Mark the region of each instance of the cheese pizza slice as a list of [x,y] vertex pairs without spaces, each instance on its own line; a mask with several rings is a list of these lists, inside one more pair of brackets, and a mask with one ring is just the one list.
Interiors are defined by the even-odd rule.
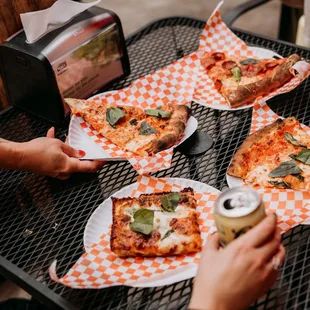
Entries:
[[243,58],[245,57],[229,56],[222,52],[216,52],[214,53],[205,53],[201,60],[201,63],[214,83],[215,88],[224,96],[232,108],[234,108],[244,104],[253,102],[257,97],[265,95],[280,87],[290,80],[293,76],[289,70],[300,58],[296,53],[287,58],[271,59]]
[[107,104],[99,104],[94,101],[68,98],[64,100],[70,107],[73,114],[78,114],[103,136],[119,147],[126,151],[130,151],[142,156],[149,156],[166,149],[176,144],[183,136],[190,113],[190,109],[185,105],[180,105],[168,103],[157,109],[142,109],[130,106],[111,106]]
[[112,197],[113,207],[113,220],[110,245],[113,252],[119,256],[123,257],[144,256],[159,256],[184,255],[188,253],[197,252],[201,250],[202,241],[198,221],[198,215],[196,210],[197,202],[194,196],[194,192],[192,188],[186,188],[179,192],[164,192],[153,194],[145,194],[141,195],[137,198],[116,198]]
[[266,187],[290,188],[295,190],[310,189],[310,137],[302,127],[298,120],[294,117],[290,117],[285,119],[280,119],[247,137],[235,154],[227,171],[228,175],[243,179],[248,184]]

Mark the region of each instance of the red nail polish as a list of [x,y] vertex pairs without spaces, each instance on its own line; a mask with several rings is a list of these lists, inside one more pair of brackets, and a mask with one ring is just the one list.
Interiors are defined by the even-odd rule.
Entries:
[[82,150],[78,150],[78,154],[82,157],[83,157],[87,154]]

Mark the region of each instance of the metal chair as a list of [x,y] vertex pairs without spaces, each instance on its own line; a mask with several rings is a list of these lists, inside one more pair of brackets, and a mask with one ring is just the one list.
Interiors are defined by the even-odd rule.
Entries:
[[[281,6],[280,23],[279,28],[278,39],[295,43],[296,39],[296,35],[298,26],[298,22],[303,13],[303,0],[295,1],[282,0]],[[224,22],[230,27],[238,18],[247,12],[253,9],[266,3],[272,0],[250,0],[236,7],[227,13],[223,18]]]

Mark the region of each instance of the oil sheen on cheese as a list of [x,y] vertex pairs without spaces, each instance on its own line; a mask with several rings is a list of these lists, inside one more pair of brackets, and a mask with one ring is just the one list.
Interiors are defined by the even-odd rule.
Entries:
[[[154,230],[160,232],[162,238],[166,233],[167,231],[171,230],[170,221],[174,218],[187,218],[192,210],[190,211],[185,208],[182,206],[177,206],[177,207],[174,212],[162,212],[162,209],[155,205],[148,207],[149,210],[154,210],[154,220],[153,224]],[[136,210],[140,208],[139,207],[138,205],[132,205],[132,207],[125,210],[125,213],[129,215],[131,218],[131,222],[134,221],[133,215],[134,211],[132,210]],[[167,242],[164,240],[168,239],[172,240],[175,239],[175,233],[173,233],[163,240],[163,242]]]

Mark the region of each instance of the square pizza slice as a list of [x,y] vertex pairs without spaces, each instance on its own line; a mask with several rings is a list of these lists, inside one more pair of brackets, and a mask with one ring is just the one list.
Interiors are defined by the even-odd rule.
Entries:
[[197,204],[193,188],[185,188],[179,192],[164,192],[152,194],[143,194],[136,198],[129,197],[125,198],[116,198],[112,197],[113,207],[113,220],[110,245],[113,252],[119,256],[123,257],[146,256],[160,256],[183,255],[200,251],[202,243],[198,221],[198,214],[196,210]]

